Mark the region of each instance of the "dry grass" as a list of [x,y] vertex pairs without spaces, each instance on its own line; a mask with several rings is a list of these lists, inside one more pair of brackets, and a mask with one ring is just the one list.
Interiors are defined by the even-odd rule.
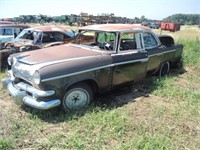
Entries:
[[175,32],[163,31],[159,30],[161,29],[154,29],[154,33],[155,32],[158,34],[166,34],[171,36],[175,38],[176,41],[181,40],[188,39],[192,40],[190,39],[199,39],[200,41],[200,28],[199,30],[198,26],[190,26],[184,25],[186,26],[181,26],[181,27],[180,31]]

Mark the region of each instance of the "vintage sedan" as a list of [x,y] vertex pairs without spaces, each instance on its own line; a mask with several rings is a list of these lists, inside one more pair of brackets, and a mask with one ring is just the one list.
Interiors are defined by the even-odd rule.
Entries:
[[75,39],[76,33],[76,32],[63,26],[58,26],[52,25],[54,26],[41,26],[30,28],[25,29],[15,38],[13,42],[7,42],[4,46],[0,52],[1,62],[1,67],[5,68],[7,65],[7,59],[10,54],[26,51],[35,50],[48,47],[64,44],[71,42]]
[[122,24],[105,24],[103,25],[96,25],[86,26],[79,29],[79,33],[76,39],[76,44],[69,44],[47,48],[36,51],[27,52],[11,55],[8,60],[10,65],[12,65],[11,70],[7,71],[10,77],[3,79],[3,85],[14,99],[17,104],[22,105],[24,104],[37,109],[49,109],[54,107],[61,106],[64,110],[79,109],[88,105],[92,100],[95,93],[103,93],[118,87],[138,82],[144,80],[146,77],[147,73],[157,73],[161,76],[167,74],[172,66],[180,62],[182,55],[183,45],[175,45],[172,37],[168,36],[161,36],[160,38],[152,32],[150,28],[138,25]]

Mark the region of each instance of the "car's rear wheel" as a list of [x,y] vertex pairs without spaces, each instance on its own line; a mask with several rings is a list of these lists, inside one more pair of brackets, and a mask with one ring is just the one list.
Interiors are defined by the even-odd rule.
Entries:
[[86,83],[77,83],[79,84],[75,84],[68,89],[63,99],[63,102],[62,102],[64,110],[75,110],[73,109],[77,110],[80,109],[89,105],[93,98],[93,92],[90,86]]
[[162,77],[163,76],[167,75],[169,73],[170,69],[170,63],[168,62],[164,62],[166,63],[162,63],[160,67],[158,72],[158,76]]

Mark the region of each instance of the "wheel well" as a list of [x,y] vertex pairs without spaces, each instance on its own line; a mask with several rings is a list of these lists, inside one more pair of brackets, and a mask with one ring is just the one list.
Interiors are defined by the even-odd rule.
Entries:
[[160,62],[160,67],[165,64],[169,64],[171,67],[172,61],[165,61],[161,63]]
[[160,67],[159,70],[159,76],[161,76],[161,72],[163,71],[163,68],[166,64],[168,68],[167,69],[167,74],[169,72],[170,68],[171,65],[169,61],[165,61],[167,62],[163,62]]
[[83,83],[85,83],[89,85],[93,91],[94,93],[98,92],[98,87],[99,89],[98,84],[93,80],[89,79],[87,80],[79,81],[74,83],[69,86],[68,87],[67,89],[76,84]]
[[169,65],[172,66],[173,62],[172,64],[172,61],[169,61]]
[[98,92],[98,87],[97,83],[93,80],[87,80],[83,81],[86,82],[92,89],[94,93]]

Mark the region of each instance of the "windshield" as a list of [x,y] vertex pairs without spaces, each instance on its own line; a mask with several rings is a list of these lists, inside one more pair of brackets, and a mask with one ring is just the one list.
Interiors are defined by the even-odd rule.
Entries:
[[13,29],[11,28],[3,28],[5,29],[0,29],[0,35],[13,35]]
[[16,40],[17,42],[21,40],[32,40],[34,43],[41,42],[41,39],[42,33],[37,31],[29,30],[24,30],[15,38],[15,42]]
[[76,32],[72,30],[68,30],[66,33],[70,38],[74,37],[76,34]]
[[115,50],[116,37],[116,33],[108,32],[102,32],[86,31],[82,31],[78,36],[76,40],[76,43],[79,44],[89,47],[93,48],[94,49],[102,50],[111,51]]

